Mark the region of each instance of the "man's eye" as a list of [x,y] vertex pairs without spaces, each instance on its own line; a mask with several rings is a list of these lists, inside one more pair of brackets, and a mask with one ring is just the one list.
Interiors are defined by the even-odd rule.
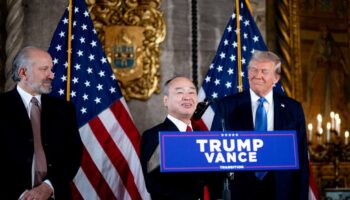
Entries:
[[263,74],[267,74],[271,71],[267,70],[262,70],[262,71]]
[[257,73],[259,71],[257,70],[259,69],[253,68],[251,69],[253,73]]

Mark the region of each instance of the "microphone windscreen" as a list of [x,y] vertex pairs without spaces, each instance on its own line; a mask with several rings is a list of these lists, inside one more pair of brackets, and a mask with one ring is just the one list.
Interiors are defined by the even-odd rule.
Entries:
[[199,120],[202,116],[208,107],[210,103],[206,101],[204,102],[200,102],[198,103],[195,111],[192,117],[195,120]]

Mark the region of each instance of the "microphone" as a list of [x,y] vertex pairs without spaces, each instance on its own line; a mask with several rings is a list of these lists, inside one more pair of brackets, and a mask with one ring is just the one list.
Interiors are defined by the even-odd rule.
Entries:
[[[223,185],[223,189],[222,194],[223,200],[231,200],[231,191],[229,185],[230,187],[230,180],[232,181],[234,178],[234,172],[227,172],[225,179],[224,177]],[[225,120],[224,118],[221,118],[221,127],[223,132],[225,132],[226,131]]]
[[229,186],[229,180],[230,179],[226,178],[224,180],[223,192],[222,197],[223,195],[223,200],[231,200],[231,192]]
[[215,102],[214,101],[210,99],[206,99],[202,102],[199,102],[197,105],[196,109],[192,117],[195,120],[199,120],[202,116],[211,103]]

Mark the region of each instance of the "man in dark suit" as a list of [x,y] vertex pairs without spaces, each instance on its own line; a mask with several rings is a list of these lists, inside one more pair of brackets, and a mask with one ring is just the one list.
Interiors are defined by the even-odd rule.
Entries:
[[140,157],[147,188],[150,193],[153,200],[197,200],[203,198],[203,184],[199,173],[160,173],[159,162],[159,135],[159,131],[179,131],[184,132],[192,128],[190,120],[195,110],[197,103],[197,93],[196,88],[192,82],[187,77],[176,77],[166,82],[164,89],[164,95],[163,102],[167,109],[168,114],[164,122],[159,124],[143,133],[141,142]]
[[300,103],[286,96],[273,91],[274,86],[280,78],[281,66],[281,62],[278,56],[271,52],[256,51],[252,57],[248,67],[248,77],[250,86],[250,90],[223,98],[217,104],[217,108],[212,127],[212,130],[256,130],[256,114],[259,104],[259,99],[263,97],[265,99],[262,104],[267,117],[267,126],[265,130],[271,131],[276,130],[296,130],[297,136],[300,169],[296,170],[273,171],[269,171],[259,178],[256,172],[235,172],[231,185],[231,193],[232,199],[239,200],[254,200],[258,199],[279,200],[306,200],[308,197],[308,180],[309,174],[305,122],[303,110]]
[[15,58],[13,64],[13,79],[17,82],[17,86],[13,90],[0,95],[0,151],[2,162],[2,187],[0,187],[0,195],[1,199],[38,199],[42,200],[51,198],[58,199],[71,199],[70,184],[74,177],[80,165],[82,150],[82,145],[76,121],[74,104],[47,95],[51,90],[51,82],[54,76],[52,69],[53,65],[51,56],[47,52],[35,47],[24,47]]

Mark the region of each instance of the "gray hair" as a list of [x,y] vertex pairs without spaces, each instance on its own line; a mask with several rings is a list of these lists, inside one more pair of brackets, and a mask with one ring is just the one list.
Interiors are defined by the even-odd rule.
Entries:
[[37,50],[41,50],[42,49],[32,46],[29,46],[22,48],[17,54],[14,59],[12,65],[12,79],[17,82],[20,81],[19,73],[19,69],[22,68],[24,68],[28,70],[31,70],[31,65],[30,50],[34,50],[33,49]]
[[281,74],[281,59],[274,53],[270,51],[263,51],[255,50],[250,60],[248,67],[248,70],[251,66],[251,64],[254,60],[255,62],[264,61],[272,61],[274,64],[275,73],[279,75]]

